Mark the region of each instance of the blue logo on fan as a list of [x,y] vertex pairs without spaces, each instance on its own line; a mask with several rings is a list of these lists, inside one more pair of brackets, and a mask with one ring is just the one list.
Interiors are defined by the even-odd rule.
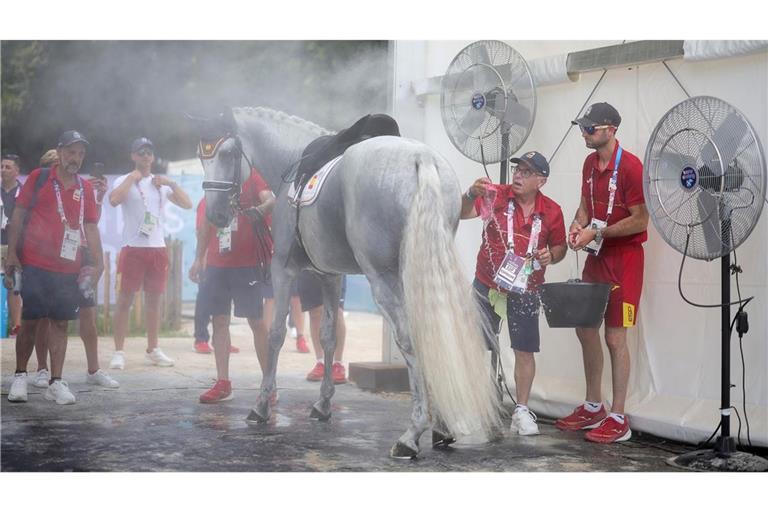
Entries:
[[697,176],[695,171],[692,167],[688,166],[682,170],[681,175],[681,183],[685,189],[691,190],[696,184],[697,182]]
[[473,95],[471,102],[474,109],[478,110],[482,109],[485,105],[486,103],[486,99],[484,95],[480,93],[477,93]]

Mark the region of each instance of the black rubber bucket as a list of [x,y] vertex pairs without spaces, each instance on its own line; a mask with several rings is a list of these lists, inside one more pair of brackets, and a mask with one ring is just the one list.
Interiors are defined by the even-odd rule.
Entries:
[[606,283],[587,283],[576,279],[565,282],[541,284],[541,298],[547,321],[550,327],[555,328],[599,327],[605,313],[612,284]]

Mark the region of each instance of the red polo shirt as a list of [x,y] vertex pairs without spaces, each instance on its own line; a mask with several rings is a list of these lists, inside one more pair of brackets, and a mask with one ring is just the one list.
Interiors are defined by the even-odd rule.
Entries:
[[[614,224],[621,220],[630,216],[629,207],[645,203],[644,198],[642,180],[643,169],[642,162],[633,154],[623,148],[617,180],[617,187],[612,214],[607,220],[609,226]],[[619,147],[618,139],[616,146],[607,168],[602,171],[598,170],[598,155],[596,151],[587,156],[583,165],[582,176],[582,196],[585,200],[589,219],[596,218],[605,221],[609,199],[609,184],[614,168],[617,151]],[[639,233],[622,237],[604,238],[604,247],[643,243],[647,238],[647,230]],[[592,210],[592,192],[594,188],[594,206],[596,214]]]
[[[79,228],[80,201],[84,201],[84,223],[98,223],[98,212],[91,183],[78,177],[74,184],[65,190],[58,179],[58,166],[53,166],[48,179],[38,192],[36,204],[32,210],[28,211],[29,219],[24,235],[23,249],[20,258],[22,265],[31,265],[51,272],[72,273],[79,273],[81,265],[81,255],[79,250],[75,261],[70,261],[60,257],[64,233],[64,227],[58,209],[53,179],[59,182],[64,211],[69,227]],[[40,168],[32,171],[22,187],[16,204],[28,210],[40,172]],[[83,191],[80,195],[78,181],[82,183]],[[81,229],[81,239],[84,243],[85,236]]]
[[[508,203],[510,199],[514,200],[514,192],[511,185],[496,185],[497,192],[493,207],[493,217],[487,223],[482,235],[482,243],[477,257],[476,278],[485,285],[498,290],[498,286],[494,283],[493,278],[503,259],[506,251],[508,236],[507,215]],[[540,215],[542,223],[537,249],[567,244],[563,214],[560,206],[553,200],[538,192],[536,198],[534,208],[529,219],[524,219],[523,210],[515,201],[514,218],[514,252],[520,256],[525,256],[528,249],[534,214]],[[535,271],[528,277],[528,291],[536,291],[544,281],[546,267]],[[477,197],[474,205],[477,211],[480,211],[484,197]]]
[[[251,219],[246,215],[239,212],[237,221],[238,229],[231,233],[231,250],[223,253],[219,252],[219,242],[216,228],[209,224],[209,243],[207,249],[207,263],[212,266],[233,268],[240,267],[252,267],[258,264],[261,257]],[[244,185],[240,198],[241,207],[246,208],[260,205],[259,193],[270,189],[258,172],[254,171]],[[199,228],[203,225],[205,217],[205,198],[200,201],[197,210],[197,227]],[[267,237],[266,249],[271,257],[272,251],[272,237]],[[267,215],[267,225],[271,224],[271,218]]]

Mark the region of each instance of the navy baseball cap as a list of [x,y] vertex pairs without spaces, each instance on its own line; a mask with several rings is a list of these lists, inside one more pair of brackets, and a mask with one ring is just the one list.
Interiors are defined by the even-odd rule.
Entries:
[[601,103],[596,103],[590,106],[582,117],[575,120],[571,121],[571,125],[579,125],[585,127],[608,125],[618,127],[621,122],[621,117],[616,109],[611,105],[602,101]]
[[544,177],[548,177],[550,173],[549,165],[545,157],[540,153],[536,151],[531,151],[518,158],[510,158],[510,162],[517,164],[524,162],[528,164],[535,172]]
[[86,145],[90,144],[83,136],[81,133],[75,130],[68,130],[61,134],[58,143],[58,147],[64,147],[78,142],[82,142]]
[[134,153],[138,151],[143,147],[148,147],[154,150],[154,146],[151,140],[145,137],[141,137],[134,140],[131,145],[131,152]]

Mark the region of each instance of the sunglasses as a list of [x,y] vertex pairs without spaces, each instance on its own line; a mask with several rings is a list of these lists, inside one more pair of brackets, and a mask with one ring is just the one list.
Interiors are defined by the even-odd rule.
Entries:
[[589,135],[594,135],[594,134],[597,130],[607,128],[611,126],[612,125],[600,125],[598,126],[591,126],[587,127],[583,126],[580,126],[581,131]]
[[151,156],[154,154],[153,150],[149,149],[141,149],[136,153],[140,156]]

